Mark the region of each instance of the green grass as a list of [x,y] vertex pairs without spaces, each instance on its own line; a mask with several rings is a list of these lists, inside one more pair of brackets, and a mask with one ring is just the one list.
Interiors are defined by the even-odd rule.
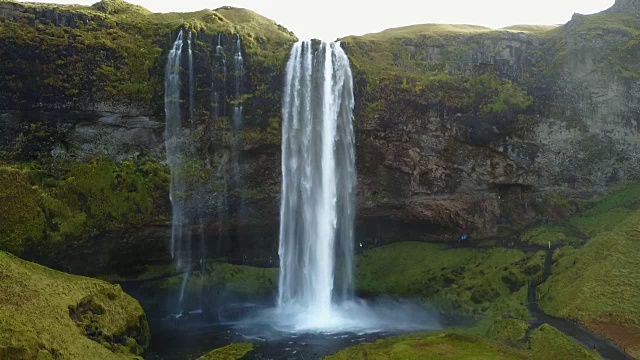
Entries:
[[545,32],[551,30],[552,30],[558,27],[558,25],[514,25],[506,27],[505,27],[499,30],[505,30],[509,31],[530,33],[537,32]]
[[630,183],[615,188],[608,194],[592,201],[592,207],[586,211],[570,219],[570,223],[584,233],[590,236],[594,236],[603,232],[612,230],[640,208],[640,183]]
[[[208,261],[206,264],[206,273],[203,278],[198,270],[192,273],[186,288],[187,293],[192,292],[199,292],[201,288],[207,291],[219,291],[223,289],[239,296],[255,297],[262,295],[269,295],[277,289],[278,281],[278,270],[274,268],[259,268],[239,265],[235,265],[214,261]],[[183,278],[182,276],[175,276],[159,280],[153,285],[156,290],[165,291],[174,293],[180,289]]]
[[[356,289],[362,293],[381,294],[389,294],[404,297],[418,297],[439,307],[444,311],[481,316],[496,304],[500,304],[524,287],[527,276],[533,276],[542,272],[542,254],[525,254],[521,251],[497,248],[484,250],[474,249],[449,249],[443,245],[407,242],[391,245],[366,251],[356,259]],[[510,304],[515,306],[507,306],[523,316],[527,315],[526,311],[515,304]]]
[[512,345],[516,345],[525,338],[529,325],[527,321],[525,320],[514,318],[497,318],[486,333],[487,337],[501,343]]
[[25,242],[35,239],[40,239],[43,235],[45,224],[45,216],[40,206],[41,196],[39,190],[32,185],[27,172],[18,169],[2,166],[0,170],[0,248],[20,255],[24,250]]
[[394,359],[411,360],[415,359],[434,360],[463,360],[467,359],[482,360],[505,360],[528,359],[527,354],[522,351],[514,349],[474,336],[458,334],[422,335],[418,334],[381,340],[372,343],[359,345],[339,352],[324,358],[328,360],[354,360],[358,359],[381,360]]
[[593,238],[580,250],[562,249],[556,256],[556,263],[554,267],[554,276],[541,287],[541,305],[544,310],[553,315],[578,320],[585,323],[600,322],[640,326],[640,308],[637,303],[640,298],[640,274],[637,270],[640,266],[640,211],[635,211],[622,222],[614,224],[610,230],[602,232]]
[[169,177],[166,169],[158,164],[149,162],[141,165],[136,165],[130,162],[117,163],[111,160],[102,158],[80,163],[69,161],[35,162],[0,166],[0,211],[4,205],[5,210],[0,212],[0,221],[4,225],[0,229],[0,249],[19,255],[24,254],[34,258],[51,260],[55,252],[70,244],[83,241],[96,235],[133,228],[161,220],[168,211],[168,200],[167,196]]
[[535,227],[526,231],[520,235],[520,238],[523,243],[537,245],[547,247],[550,243],[552,247],[559,244],[578,246],[582,241],[580,235],[574,230],[569,227],[556,224],[551,225],[544,225]]
[[213,351],[199,358],[198,360],[237,360],[242,358],[254,349],[254,345],[249,343],[240,343],[238,344],[232,344],[222,348]]
[[[569,219],[567,222],[592,238],[582,248],[565,247],[557,250],[554,256],[553,276],[539,288],[540,306],[546,312],[554,316],[571,319],[590,326],[600,324],[625,326],[640,331],[640,308],[637,303],[640,298],[640,274],[637,269],[640,268],[640,186],[635,182],[615,189],[609,194],[592,201],[588,210]],[[628,339],[627,346],[631,351],[640,351],[640,344]]]
[[[65,274],[20,259],[0,251],[0,358],[16,360],[41,359],[129,359],[142,353],[143,348],[148,345],[149,333],[144,311],[137,301],[125,294],[119,286],[97,280]],[[98,332],[94,341],[85,336],[85,328],[89,324]],[[71,316],[72,312],[78,316],[74,321]]]
[[382,40],[387,41],[409,37],[414,37],[422,35],[441,34],[468,34],[490,32],[494,30],[486,27],[474,25],[435,24],[420,24],[418,25],[414,25],[389,29],[376,33],[367,34],[360,37],[363,40]]
[[351,347],[326,357],[327,360],[356,359],[424,359],[435,360],[458,359],[537,359],[546,360],[569,359],[584,360],[601,359],[597,353],[588,351],[578,345],[565,335],[554,328],[546,324],[531,332],[529,342],[524,342],[525,336],[529,326],[526,321],[515,319],[501,319],[500,324],[496,324],[486,336],[477,333],[477,328],[455,329],[449,329],[438,332],[409,334],[380,340]]
[[545,324],[532,332],[530,338],[531,349],[535,360],[555,360],[564,359],[587,360],[596,360],[602,358],[595,352],[590,352],[578,345],[558,330],[549,325]]

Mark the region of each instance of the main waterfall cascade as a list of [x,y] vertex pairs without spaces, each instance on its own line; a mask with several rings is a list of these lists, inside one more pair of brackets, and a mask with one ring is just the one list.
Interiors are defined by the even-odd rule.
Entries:
[[279,331],[298,333],[363,333],[435,329],[440,327],[429,310],[413,302],[382,299],[369,302],[356,298],[353,293],[353,268],[356,177],[353,120],[354,99],[352,74],[348,58],[339,42],[331,43],[305,41],[294,44],[287,65],[282,110],[282,183],[279,256],[280,260],[279,289],[276,308],[259,314],[255,319],[245,321],[251,327],[265,323]]
[[287,65],[282,114],[282,188],[279,255],[280,263],[278,306],[282,309],[297,308],[306,313],[307,320],[321,327],[326,321],[332,321],[334,304],[339,304],[352,299],[355,183],[356,179],[352,115],[354,104],[352,76],[347,56],[338,43],[321,43],[316,50],[312,42],[304,41],[294,45]]

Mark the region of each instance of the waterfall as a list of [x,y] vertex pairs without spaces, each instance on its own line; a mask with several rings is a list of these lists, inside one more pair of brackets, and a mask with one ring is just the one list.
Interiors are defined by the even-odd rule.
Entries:
[[194,66],[192,46],[192,32],[189,32],[188,37],[188,50],[189,72],[189,114],[192,128],[195,120],[195,89],[194,70]]
[[165,77],[165,107],[166,119],[165,134],[167,158],[171,170],[170,193],[170,198],[172,205],[172,225],[171,248],[171,255],[175,260],[176,252],[176,245],[181,242],[182,234],[182,226],[184,215],[184,202],[182,198],[179,194],[183,193],[185,185],[180,169],[181,163],[179,158],[181,150],[181,121],[180,98],[180,85],[181,55],[183,43],[183,32],[181,29],[172,48],[169,52]]
[[183,42],[183,31],[181,30],[168,56],[165,78],[165,111],[166,115],[165,136],[165,142],[167,154],[167,158],[171,173],[170,192],[172,210],[171,256],[176,262],[177,271],[185,273],[179,299],[181,304],[184,297],[184,287],[188,279],[190,267],[191,256],[190,235],[186,225],[185,210],[185,186],[183,158],[185,154],[184,141],[185,134],[182,125],[182,116],[180,106],[180,85],[181,61]]
[[241,94],[242,90],[241,88],[244,69],[244,61],[242,56],[242,52],[241,41],[239,34],[237,34],[236,46],[234,54],[235,76],[235,88],[234,101],[233,122],[234,130],[238,131],[242,128],[243,122],[243,108],[241,102]]
[[338,43],[321,43],[316,50],[310,41],[296,43],[291,52],[286,71],[285,88],[282,111],[282,183],[279,255],[280,263],[278,305],[280,309],[299,308],[311,317],[311,321],[320,324],[331,317],[333,305],[350,299],[353,280],[353,254],[355,185],[356,179],[352,113],[354,104],[352,76],[347,56]]
[[213,81],[218,83],[212,84],[212,89],[215,89],[213,93],[213,101],[214,109],[213,113],[215,117],[225,115],[226,93],[225,95],[227,73],[226,56],[221,45],[221,34],[218,34],[218,41],[215,50],[213,73]]
[[234,105],[232,117],[233,136],[232,141],[232,169],[233,179],[238,205],[238,216],[242,218],[245,214],[244,201],[241,193],[242,185],[242,180],[240,166],[240,152],[242,144],[243,112],[243,107],[241,103],[242,81],[244,70],[244,61],[242,55],[241,39],[238,33],[234,55],[234,66],[235,82]]
[[[218,34],[217,46],[215,46],[214,67],[214,72],[212,89],[214,89],[213,102],[214,109],[213,113],[215,118],[226,115],[226,95],[227,73],[226,55],[222,46],[221,39],[221,34]],[[218,224],[218,239],[217,243],[216,254],[220,255],[223,241],[226,237],[226,231],[221,230],[226,228],[226,224],[228,212],[228,172],[224,165],[227,161],[227,157],[223,157],[220,162],[216,174],[216,178],[222,182],[222,189],[218,194],[217,198]]]

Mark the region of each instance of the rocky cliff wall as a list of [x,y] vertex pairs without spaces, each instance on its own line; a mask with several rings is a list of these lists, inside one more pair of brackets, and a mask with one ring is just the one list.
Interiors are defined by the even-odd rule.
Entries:
[[[569,198],[590,196],[618,183],[639,178],[640,54],[638,6],[634,1],[618,1],[612,9],[592,16],[576,15],[567,25],[556,27],[518,26],[496,31],[476,26],[422,25],[342,39],[355,73],[359,219],[364,224],[381,220],[420,225],[422,235],[443,240],[464,232],[479,236],[495,236],[499,225],[520,225],[541,217],[564,217],[576,210]],[[203,156],[193,163],[194,179],[213,177],[215,181],[202,189],[204,196],[214,200],[220,195],[219,173],[230,169],[230,111],[233,89],[228,80],[221,88],[212,68],[216,65],[215,47],[219,33],[227,57],[231,57],[235,32],[241,36],[246,69],[243,97],[246,125],[242,134],[241,172],[246,182],[230,194],[230,218],[235,225],[275,225],[278,215],[280,168],[280,105],[284,64],[295,37],[283,27],[246,10],[229,8],[186,14],[153,14],[118,0],[105,0],[91,7],[40,5],[0,1],[0,58],[5,66],[0,68],[0,146],[5,164],[73,159],[85,161],[102,156],[122,161],[163,163],[163,81],[167,52],[180,28],[193,32],[196,82],[196,147]],[[197,209],[205,220],[216,218],[218,206],[204,206]],[[212,100],[214,90],[227,94],[218,107]],[[249,209],[244,217],[237,214],[241,205]]]

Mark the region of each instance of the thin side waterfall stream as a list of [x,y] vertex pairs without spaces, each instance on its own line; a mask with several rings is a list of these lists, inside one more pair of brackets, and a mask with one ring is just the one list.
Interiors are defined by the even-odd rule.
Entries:
[[244,124],[242,100],[242,83],[244,71],[244,60],[242,56],[242,45],[240,35],[236,33],[236,41],[233,59],[234,67],[235,90],[233,100],[234,104],[232,116],[232,160],[232,175],[238,204],[237,215],[242,218],[246,215],[244,201],[242,194],[243,182],[241,171],[241,153],[243,141],[242,133]]
[[[184,33],[181,29],[168,56],[165,80],[165,107],[166,117],[165,138],[168,162],[171,173],[170,196],[172,207],[172,222],[171,255],[176,264],[176,271],[184,274],[178,300],[179,308],[184,300],[184,290],[190,274],[191,266],[191,244],[188,221],[185,215],[186,205],[185,194],[186,190],[185,181],[184,157],[186,153],[185,140],[186,134],[182,124],[182,118],[180,92],[181,83],[180,79],[182,51],[184,40]],[[189,33],[187,39],[188,44],[190,81],[189,87],[192,88],[192,72],[193,64],[191,44],[191,33]],[[193,110],[190,103],[190,117]],[[178,313],[183,309],[178,308]]]
[[185,185],[180,171],[181,161],[179,158],[181,151],[181,120],[180,97],[180,81],[181,59],[183,40],[183,32],[181,29],[169,54],[166,68],[165,81],[165,111],[166,115],[165,138],[168,164],[171,169],[170,196],[172,207],[171,258],[176,259],[176,246],[181,242],[182,234],[182,226],[184,214],[184,200],[178,194],[183,193]]

